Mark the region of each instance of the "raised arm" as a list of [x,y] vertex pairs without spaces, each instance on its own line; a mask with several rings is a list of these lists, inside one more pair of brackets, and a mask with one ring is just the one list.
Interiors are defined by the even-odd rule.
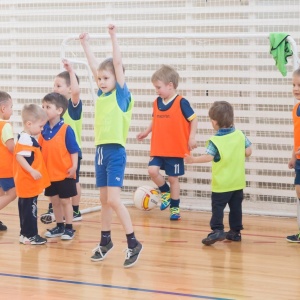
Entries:
[[77,80],[76,75],[73,68],[72,64],[66,59],[63,59],[62,62],[64,66],[64,67],[68,72],[70,76],[70,80],[71,96],[71,100],[74,106],[76,106],[78,103],[80,99],[80,91],[79,84]]
[[96,83],[98,82],[98,78],[97,71],[99,64],[90,46],[89,41],[90,38],[88,33],[83,33],[79,35],[80,42],[82,46],[86,56],[89,65],[94,77]]
[[116,79],[122,89],[125,83],[125,75],[123,69],[122,58],[119,46],[117,40],[116,33],[116,29],[115,25],[111,24],[109,24],[108,27],[108,31],[110,35],[112,44],[113,56],[113,63],[115,71]]

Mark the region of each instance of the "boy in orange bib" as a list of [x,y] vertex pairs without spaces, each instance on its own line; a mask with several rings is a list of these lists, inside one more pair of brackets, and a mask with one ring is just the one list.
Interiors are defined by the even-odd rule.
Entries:
[[19,242],[23,244],[40,245],[46,243],[48,240],[38,235],[37,216],[37,202],[38,196],[44,189],[50,185],[50,181],[38,142],[37,143],[36,136],[40,134],[43,127],[47,120],[47,116],[42,108],[34,104],[24,105],[21,113],[23,122],[23,131],[19,134],[14,153],[13,169],[17,195],[19,198],[18,203],[20,223],[21,228]]

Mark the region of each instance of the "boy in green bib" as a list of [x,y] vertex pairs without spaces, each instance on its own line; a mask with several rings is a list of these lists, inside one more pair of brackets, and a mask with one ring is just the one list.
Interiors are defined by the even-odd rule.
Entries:
[[[225,239],[236,241],[241,241],[241,235],[240,231],[243,229],[242,220],[242,212],[243,190],[246,186],[245,173],[245,157],[249,157],[252,154],[251,143],[242,131],[235,129],[234,124],[234,115],[233,108],[227,101],[215,101],[209,111],[209,115],[213,128],[218,132],[207,141],[206,154],[196,157],[186,155],[185,160],[185,164],[212,162],[212,193],[211,197],[212,203],[212,216],[210,222],[210,226],[212,231],[207,237],[202,240],[202,244],[209,245],[213,244],[217,241],[221,241]],[[229,217],[229,221],[230,231],[225,234],[223,221],[224,215],[224,210],[227,204],[230,208]]]

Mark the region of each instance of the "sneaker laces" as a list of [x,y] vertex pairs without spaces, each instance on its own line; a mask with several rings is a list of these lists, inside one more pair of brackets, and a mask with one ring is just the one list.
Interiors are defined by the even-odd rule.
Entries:
[[161,194],[161,201],[164,202],[169,202],[170,197],[170,193],[169,192],[165,192]]
[[104,256],[102,252],[100,244],[98,244],[97,247],[92,250],[92,253],[95,254],[97,252],[99,252],[101,256],[101,257],[105,257]]
[[180,214],[180,210],[179,207],[174,207],[170,208],[170,210],[172,215],[176,214]]
[[133,249],[127,248],[122,251],[125,252],[125,259],[129,259],[132,255]]

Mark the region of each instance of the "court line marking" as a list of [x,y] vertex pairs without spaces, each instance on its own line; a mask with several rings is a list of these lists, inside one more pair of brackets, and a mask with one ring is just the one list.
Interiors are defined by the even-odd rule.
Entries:
[[189,294],[173,292],[164,291],[160,290],[156,290],[137,288],[122,286],[94,283],[88,282],[84,282],[71,280],[67,280],[51,278],[33,276],[25,275],[10,274],[6,273],[0,273],[0,276],[26,279],[35,280],[54,282],[59,283],[63,283],[79,285],[83,285],[90,286],[107,288],[133,291],[149,293],[157,294],[161,294],[173,296],[178,296],[190,298],[206,299],[213,300],[232,300],[234,299],[224,298],[212,297],[208,296],[204,296],[193,294]]

